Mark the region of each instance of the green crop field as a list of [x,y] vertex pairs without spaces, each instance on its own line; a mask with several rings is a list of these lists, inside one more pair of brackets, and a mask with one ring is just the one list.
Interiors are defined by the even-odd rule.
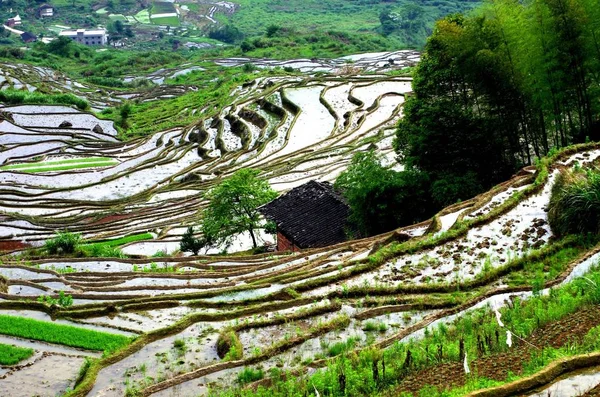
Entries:
[[0,344],[0,365],[13,365],[19,362],[32,356],[35,350],[28,348],[23,348],[11,345]]
[[151,17],[151,19],[152,23],[156,25],[167,26],[179,26],[180,22],[177,16],[170,16],[168,17],[157,17],[159,18]]
[[4,315],[0,315],[0,334],[42,341],[91,350],[111,352],[129,343],[131,339],[122,335],[113,334],[91,330],[68,325],[57,324],[50,322],[36,320],[27,318]]
[[27,163],[8,165],[0,167],[0,171],[15,171],[32,173],[43,172],[61,171],[112,166],[118,164],[118,161],[110,158],[102,157],[90,157],[86,158],[52,161],[43,161],[31,163]]

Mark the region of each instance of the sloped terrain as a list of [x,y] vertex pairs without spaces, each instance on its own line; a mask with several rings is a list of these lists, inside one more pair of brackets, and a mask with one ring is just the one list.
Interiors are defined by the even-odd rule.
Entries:
[[[542,282],[543,289],[562,285],[587,272],[598,262],[597,248],[583,247],[577,241],[556,239],[549,228],[546,209],[558,168],[596,164],[600,155],[597,144],[568,148],[537,167],[525,168],[507,182],[482,195],[444,209],[431,220],[379,236],[296,253],[272,253],[250,256],[167,256],[178,248],[181,236],[206,205],[202,194],[241,167],[256,168],[281,193],[312,179],[332,182],[346,167],[354,153],[374,147],[386,157],[388,166],[396,166],[391,145],[395,124],[402,115],[402,106],[411,89],[411,79],[381,75],[362,76],[290,77],[260,78],[233,91],[228,105],[211,113],[200,103],[188,105],[198,121],[186,127],[156,133],[152,137],[121,143],[113,126],[90,113],[63,106],[3,106],[1,131],[0,247],[8,251],[39,246],[59,228],[81,233],[88,241],[137,237],[121,245],[124,252],[137,258],[53,258],[20,260],[18,256],[6,256],[0,267],[5,282],[0,285],[0,314],[59,323],[132,338],[126,347],[104,351],[12,336],[1,336],[0,342],[33,348],[37,353],[26,362],[0,370],[0,395],[18,386],[23,395],[54,395],[74,387],[73,396],[198,396],[213,388],[232,386],[245,367],[277,368],[311,374],[345,349],[386,348],[426,335],[425,331],[490,305],[498,308],[519,297],[524,300],[537,294],[528,278],[527,260],[540,261],[567,247],[578,250]],[[73,305],[67,307],[40,301],[39,296],[59,298],[61,291],[73,297]],[[83,86],[80,93],[101,106],[109,102]],[[247,236],[238,236],[236,249],[248,249]],[[422,384],[410,384],[405,390],[418,391]],[[43,373],[42,382],[24,382]]]

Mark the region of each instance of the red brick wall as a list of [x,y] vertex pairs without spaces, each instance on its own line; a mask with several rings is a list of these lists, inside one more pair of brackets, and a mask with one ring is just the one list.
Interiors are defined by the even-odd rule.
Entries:
[[289,240],[280,232],[278,230],[277,235],[277,251],[287,251],[296,252],[300,250],[297,246],[296,246]]

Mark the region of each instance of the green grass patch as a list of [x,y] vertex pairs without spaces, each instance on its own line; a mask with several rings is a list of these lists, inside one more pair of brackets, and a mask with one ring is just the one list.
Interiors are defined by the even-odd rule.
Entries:
[[112,14],[107,17],[113,21],[127,21],[127,19],[124,15],[120,14]]
[[42,341],[91,350],[102,351],[110,353],[131,342],[131,338],[121,335],[113,334],[66,325],[14,316],[0,315],[0,334]]
[[153,239],[152,233],[142,233],[144,234],[139,234],[127,236],[121,238],[108,240],[87,244],[82,247],[90,247],[96,245],[102,245],[112,247],[116,247],[133,242],[145,240],[149,240]]
[[63,105],[76,105],[79,109],[84,110],[89,108],[89,103],[85,100],[70,94],[47,94],[11,89],[9,89],[0,91],[0,102],[9,105],[34,104]]
[[160,17],[156,18],[151,16],[151,20],[152,24],[164,26],[179,26],[180,24],[179,18],[176,16],[171,16],[167,17]]
[[32,356],[35,350],[28,348],[23,348],[11,345],[0,344],[0,364],[5,365],[13,365]]
[[139,11],[134,17],[138,22],[146,24],[150,24],[150,14],[148,10],[146,9]]

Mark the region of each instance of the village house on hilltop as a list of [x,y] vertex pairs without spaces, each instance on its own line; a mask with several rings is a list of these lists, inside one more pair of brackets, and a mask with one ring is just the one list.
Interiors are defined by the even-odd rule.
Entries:
[[40,18],[51,17],[55,16],[54,15],[54,8],[52,5],[48,4],[43,4],[39,7],[38,8],[37,13]]
[[59,33],[59,36],[64,37],[68,37],[75,41],[85,45],[106,45],[108,41],[108,35],[106,29],[102,28],[88,30],[86,29],[68,30],[64,30]]
[[347,240],[348,220],[350,209],[341,195],[336,192],[331,184],[326,182],[311,181],[305,184],[295,188],[277,199],[259,208],[260,212],[268,219],[273,221],[277,226],[277,250],[294,252],[301,249],[323,247],[339,243]]

